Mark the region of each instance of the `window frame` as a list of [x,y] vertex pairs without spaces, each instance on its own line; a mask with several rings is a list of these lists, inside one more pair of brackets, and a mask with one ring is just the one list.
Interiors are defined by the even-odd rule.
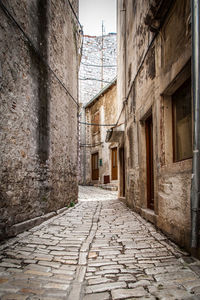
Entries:
[[[187,158],[182,158],[178,159],[177,156],[177,137],[176,126],[177,122],[176,118],[177,114],[176,113],[177,109],[177,105],[176,104],[174,99],[173,101],[173,95],[186,84],[190,80],[191,82],[191,77],[190,77],[178,88],[177,88],[171,96],[172,110],[172,139],[173,157],[173,163],[175,163],[187,160],[192,158],[192,150],[191,152],[191,156],[185,157]],[[191,100],[190,98],[191,104],[191,120],[192,118],[192,92],[191,95]],[[192,138],[192,130],[191,132],[191,140]]]
[[[99,124],[100,122],[100,112],[99,110],[95,112],[92,116],[92,124]],[[95,135],[100,133],[100,127],[99,125],[95,125],[93,126],[92,127],[92,135]]]
[[[161,131],[160,159],[161,167],[170,167],[170,168],[174,166],[178,163],[183,165],[182,166],[190,166],[191,157],[186,159],[178,161],[174,161],[174,151],[173,128],[173,109],[172,107],[173,103],[172,96],[191,76],[191,58],[190,56],[177,74],[175,75],[171,81],[164,85],[165,87],[161,93],[161,107],[160,122],[162,130]],[[191,98],[191,112],[193,115],[193,110],[192,95]],[[193,142],[193,117],[192,120],[192,133],[191,131],[192,137],[192,144]]]

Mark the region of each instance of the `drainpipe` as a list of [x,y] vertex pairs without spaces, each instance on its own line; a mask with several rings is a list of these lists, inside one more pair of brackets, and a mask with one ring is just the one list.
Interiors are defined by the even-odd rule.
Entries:
[[123,96],[123,102],[126,98],[126,60],[127,62],[126,53],[126,2],[123,0],[122,5],[122,10],[121,8],[120,12],[123,13],[123,47],[124,63],[124,79]]
[[[86,163],[86,150],[87,152],[86,143],[87,143],[86,138],[86,134],[87,130],[85,125],[84,128],[84,135],[83,133],[84,138],[83,141],[84,139],[83,144],[84,142],[83,155],[83,163],[82,161],[83,165],[83,184],[86,185],[86,166],[87,168]],[[83,116],[84,120],[83,120],[86,124],[86,110],[87,109],[83,108]]]
[[124,0],[123,4],[123,8],[122,12],[124,12],[124,38],[123,42],[124,58],[124,68],[125,66],[124,73],[124,99],[126,99],[126,73],[127,65],[126,67],[127,61],[127,57],[126,50],[127,52],[126,45],[127,40],[126,33],[126,4],[124,3],[126,3]]
[[194,124],[193,147],[193,165],[192,174],[191,197],[191,248],[198,248],[199,225],[200,201],[200,116],[199,118],[200,109],[199,111],[200,105],[200,5],[199,0],[191,0],[192,18],[192,78],[193,100],[193,120]]

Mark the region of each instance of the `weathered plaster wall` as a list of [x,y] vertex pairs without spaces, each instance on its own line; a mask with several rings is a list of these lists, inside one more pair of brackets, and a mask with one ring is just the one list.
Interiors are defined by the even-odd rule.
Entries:
[[[1,89],[0,94],[1,99],[0,114],[1,139],[0,144],[0,177],[1,183],[0,200],[0,236],[3,237],[10,232],[12,225],[24,221],[65,206],[71,201],[77,201],[77,107],[71,100],[49,69],[44,65],[34,50],[27,42],[19,30],[5,15],[0,8],[0,34],[3,38],[0,42]],[[20,1],[2,1],[29,36],[40,53],[73,95],[77,100],[78,60],[77,49],[78,27],[67,2],[63,0],[58,3],[54,0]]]
[[[97,152],[99,153],[99,159],[102,159],[102,166],[99,166],[99,179],[98,183],[104,184],[104,175],[109,175],[112,183],[111,176],[111,148],[116,147],[116,144],[110,144],[105,142],[106,136],[107,131],[109,127],[100,127],[100,132],[96,134],[92,134],[92,126],[87,126],[87,131],[86,138],[87,144],[93,145],[100,144],[100,145],[93,147],[88,147],[86,151],[86,177],[87,183],[92,183],[91,162],[91,154]],[[116,90],[117,88],[115,84],[110,88],[101,96],[96,100],[94,102],[90,107],[86,108],[86,119],[91,122],[92,117],[96,112],[100,111],[100,124],[115,124],[117,117],[117,105]]]
[[[126,202],[145,217],[156,224],[173,239],[185,246],[189,246],[190,224],[190,193],[191,171],[191,159],[175,163],[173,161],[172,132],[169,89],[180,86],[189,75],[188,71],[182,71],[187,64],[191,57],[190,24],[190,1],[186,0],[182,1],[176,0],[169,10],[159,33],[155,36],[155,40],[151,43],[155,33],[151,32],[145,22],[146,16],[149,12],[151,1],[126,1],[118,1],[118,22],[119,42],[118,49],[124,50],[119,53],[119,71],[118,80],[119,84],[118,99],[118,107],[122,106],[123,95],[129,95],[127,103],[124,110],[126,127],[125,131],[126,177]],[[147,211],[146,145],[144,121],[152,110],[153,123],[154,173],[154,179],[155,211]],[[122,8],[125,12],[122,16]]]

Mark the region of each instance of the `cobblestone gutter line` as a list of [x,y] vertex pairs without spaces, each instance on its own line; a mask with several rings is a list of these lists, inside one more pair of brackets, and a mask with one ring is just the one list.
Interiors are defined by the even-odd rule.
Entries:
[[82,244],[79,255],[78,267],[76,273],[75,279],[72,285],[72,288],[68,298],[68,300],[71,300],[78,299],[76,300],[83,299],[84,289],[84,283],[87,266],[87,262],[88,256],[91,246],[92,243],[95,237],[97,230],[99,217],[101,209],[102,203],[98,202],[92,221],[92,223],[90,231],[88,236],[83,244]]

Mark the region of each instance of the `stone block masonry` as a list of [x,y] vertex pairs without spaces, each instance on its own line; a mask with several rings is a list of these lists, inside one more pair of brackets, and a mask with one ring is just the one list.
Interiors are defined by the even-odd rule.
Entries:
[[[1,131],[0,142],[0,239],[5,238],[12,230],[12,226],[67,206],[72,201],[77,202],[77,106],[51,71],[47,66],[48,64],[75,99],[77,99],[78,53],[79,27],[67,1],[62,0],[58,3],[54,0],[40,0],[20,1],[20,6],[17,0],[13,1],[1,1],[30,38],[34,47],[30,45],[15,23],[8,17],[0,6],[0,37],[0,50],[0,127]],[[78,9],[78,1],[73,1],[74,9]]]
[[[111,33],[103,36],[103,52],[102,49],[102,36],[84,36],[83,41],[83,50],[81,64],[79,74],[80,103],[84,105],[88,102],[104,87],[115,78],[117,69],[116,66],[117,53],[116,52],[116,33]],[[103,86],[101,81],[102,79],[102,58],[103,60]]]

